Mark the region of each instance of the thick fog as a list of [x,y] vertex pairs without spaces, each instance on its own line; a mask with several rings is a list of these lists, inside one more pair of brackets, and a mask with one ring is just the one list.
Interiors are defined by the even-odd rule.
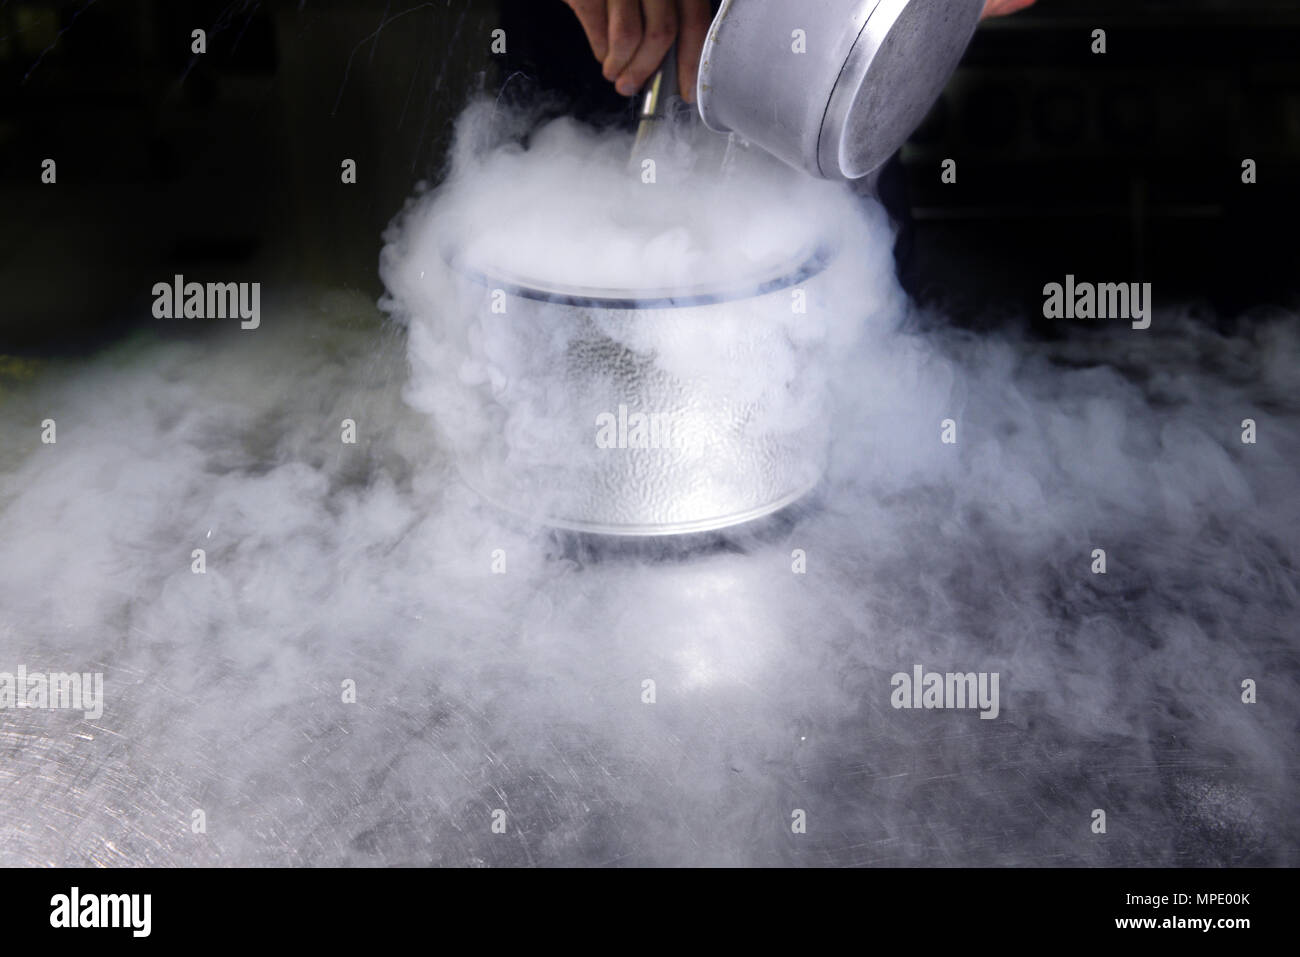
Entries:
[[[65,864],[1296,864],[1297,605],[1300,322],[1290,315],[1256,315],[1228,335],[1159,299],[1150,330],[1104,320],[1050,343],[1012,334],[961,332],[910,305],[892,277],[892,229],[880,208],[840,187],[783,174],[753,157],[691,155],[661,164],[654,188],[627,166],[630,137],[596,134],[563,120],[525,139],[521,123],[477,106],[465,122],[447,183],[415,198],[385,237],[383,308],[341,291],[263,288],[261,326],[164,324],[94,358],[6,370],[0,395],[0,671],[104,673],[104,711],[0,710],[0,864]],[[460,429],[481,429],[470,391],[512,373],[508,318],[470,307],[446,274],[443,250],[523,276],[604,288],[695,289],[831,235],[841,253],[832,294],[788,319],[779,341],[815,346],[829,462],[821,487],[776,520],[712,537],[626,548],[548,530],[485,503],[460,480]],[[922,671],[997,674],[998,710],[895,708],[895,675]],[[761,389],[774,369],[757,364],[732,374],[736,390]],[[458,350],[482,342],[496,363],[467,366]],[[510,433],[536,448],[543,420]]]

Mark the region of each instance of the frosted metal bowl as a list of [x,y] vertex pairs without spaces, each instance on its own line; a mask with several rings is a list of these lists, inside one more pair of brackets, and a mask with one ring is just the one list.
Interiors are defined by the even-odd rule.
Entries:
[[825,374],[825,284],[838,259],[825,248],[802,251],[759,275],[722,285],[670,290],[598,289],[550,284],[477,266],[448,255],[444,264],[461,305],[463,325],[443,352],[444,377],[456,376],[455,390],[435,408],[466,483],[487,500],[517,515],[548,526],[602,535],[667,536],[718,530],[767,516],[793,503],[819,483],[829,433]]

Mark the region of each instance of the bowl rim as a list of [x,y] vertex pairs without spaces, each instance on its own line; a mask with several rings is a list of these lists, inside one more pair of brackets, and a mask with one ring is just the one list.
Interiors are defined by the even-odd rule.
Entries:
[[791,257],[772,271],[771,278],[759,281],[734,282],[715,286],[703,285],[678,289],[660,287],[633,290],[550,283],[512,274],[504,270],[490,270],[469,264],[450,246],[443,247],[442,256],[445,265],[457,274],[485,288],[501,290],[514,297],[573,307],[627,310],[686,307],[718,304],[754,298],[797,286],[825,271],[836,258],[837,249],[829,243],[819,243]]

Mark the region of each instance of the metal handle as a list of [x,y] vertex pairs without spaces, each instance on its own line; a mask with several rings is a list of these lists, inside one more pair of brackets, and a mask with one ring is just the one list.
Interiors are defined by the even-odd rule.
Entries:
[[658,69],[646,84],[641,92],[642,102],[640,113],[640,120],[661,118],[668,102],[679,93],[677,48],[674,43],[668,51]]
[[675,42],[667,52],[659,68],[647,82],[641,91],[640,121],[629,164],[631,168],[638,168],[649,143],[657,128],[658,123],[666,117],[669,104],[679,93],[677,48]]

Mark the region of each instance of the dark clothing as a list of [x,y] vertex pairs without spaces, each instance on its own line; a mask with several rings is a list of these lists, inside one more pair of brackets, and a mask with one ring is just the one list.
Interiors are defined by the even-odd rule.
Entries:
[[507,53],[503,60],[498,86],[505,102],[535,106],[540,99],[554,99],[549,111],[572,115],[592,124],[601,126],[633,123],[636,113],[636,99],[621,96],[604,77],[578,20],[569,8],[556,0],[501,0],[501,22],[508,38]]

